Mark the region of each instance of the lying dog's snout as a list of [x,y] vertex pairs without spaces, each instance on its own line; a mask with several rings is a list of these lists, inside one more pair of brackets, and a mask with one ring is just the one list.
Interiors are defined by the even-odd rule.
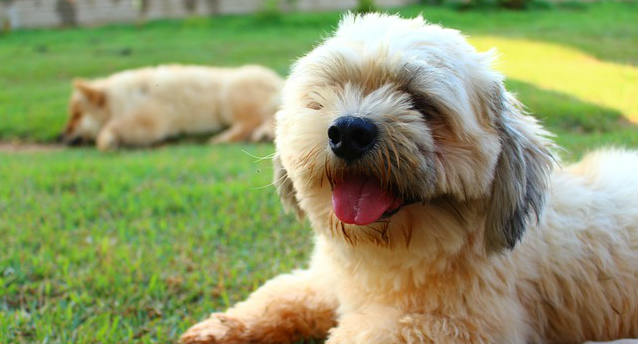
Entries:
[[78,146],[83,144],[83,139],[79,137],[73,138],[75,139],[70,140],[68,144],[72,146]]
[[328,135],[332,151],[339,157],[348,161],[352,161],[360,157],[366,152],[372,148],[377,138],[377,126],[370,120],[366,118],[350,116],[343,116],[336,119],[336,121],[332,124],[328,130]]
[[63,134],[60,138],[60,142],[69,146],[79,146],[84,144],[84,139],[80,137],[70,138]]

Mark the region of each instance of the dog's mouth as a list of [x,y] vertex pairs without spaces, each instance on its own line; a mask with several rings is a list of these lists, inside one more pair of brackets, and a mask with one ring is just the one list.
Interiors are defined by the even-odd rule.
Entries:
[[375,177],[355,175],[347,175],[342,179],[333,183],[332,203],[334,212],[338,219],[347,224],[366,225],[388,218],[396,213],[405,205],[412,203],[412,201],[404,199],[395,192],[382,187],[380,181]]

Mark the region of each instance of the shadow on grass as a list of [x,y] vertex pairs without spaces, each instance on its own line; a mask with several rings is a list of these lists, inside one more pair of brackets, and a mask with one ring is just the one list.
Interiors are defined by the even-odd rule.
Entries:
[[532,84],[509,78],[506,83],[509,90],[517,95],[518,99],[524,104],[528,112],[538,118],[546,129],[557,136],[553,139],[566,150],[562,152],[563,159],[572,160],[579,158],[584,152],[605,146],[625,147],[634,149],[638,148],[638,126],[630,122],[618,111],[587,102],[572,96],[558,92],[542,89]]
[[540,88],[532,84],[514,79],[508,79],[506,83],[509,90],[517,94],[529,112],[533,114],[542,121],[545,126],[552,128],[584,134],[598,132],[609,132],[633,126],[631,122],[624,117],[619,111],[584,101],[570,95]]

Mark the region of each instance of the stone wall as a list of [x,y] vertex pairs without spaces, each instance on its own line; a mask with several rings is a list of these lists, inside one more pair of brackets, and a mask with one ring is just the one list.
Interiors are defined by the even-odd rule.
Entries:
[[[163,18],[177,18],[195,15],[205,15],[251,13],[263,9],[265,0],[0,0],[0,24],[4,27],[25,28],[72,26],[75,25],[90,26],[116,22],[128,22],[140,20]],[[280,2],[287,7],[302,11],[332,10],[354,8],[357,4],[357,0],[281,0]],[[383,7],[392,7],[406,5],[418,0],[375,0],[376,5]]]

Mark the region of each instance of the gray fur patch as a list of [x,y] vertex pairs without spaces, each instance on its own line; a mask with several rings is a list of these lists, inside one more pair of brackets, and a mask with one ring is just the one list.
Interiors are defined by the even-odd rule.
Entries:
[[[509,113],[513,118],[500,118],[496,126],[500,133],[502,149],[495,169],[491,195],[488,206],[485,233],[485,240],[487,251],[492,252],[499,251],[506,248],[513,249],[517,242],[522,236],[529,221],[535,217],[538,222],[543,206],[549,177],[553,164],[552,153],[546,148],[537,137],[527,137],[531,134],[516,129],[518,113]],[[519,125],[527,125],[526,122]]]

